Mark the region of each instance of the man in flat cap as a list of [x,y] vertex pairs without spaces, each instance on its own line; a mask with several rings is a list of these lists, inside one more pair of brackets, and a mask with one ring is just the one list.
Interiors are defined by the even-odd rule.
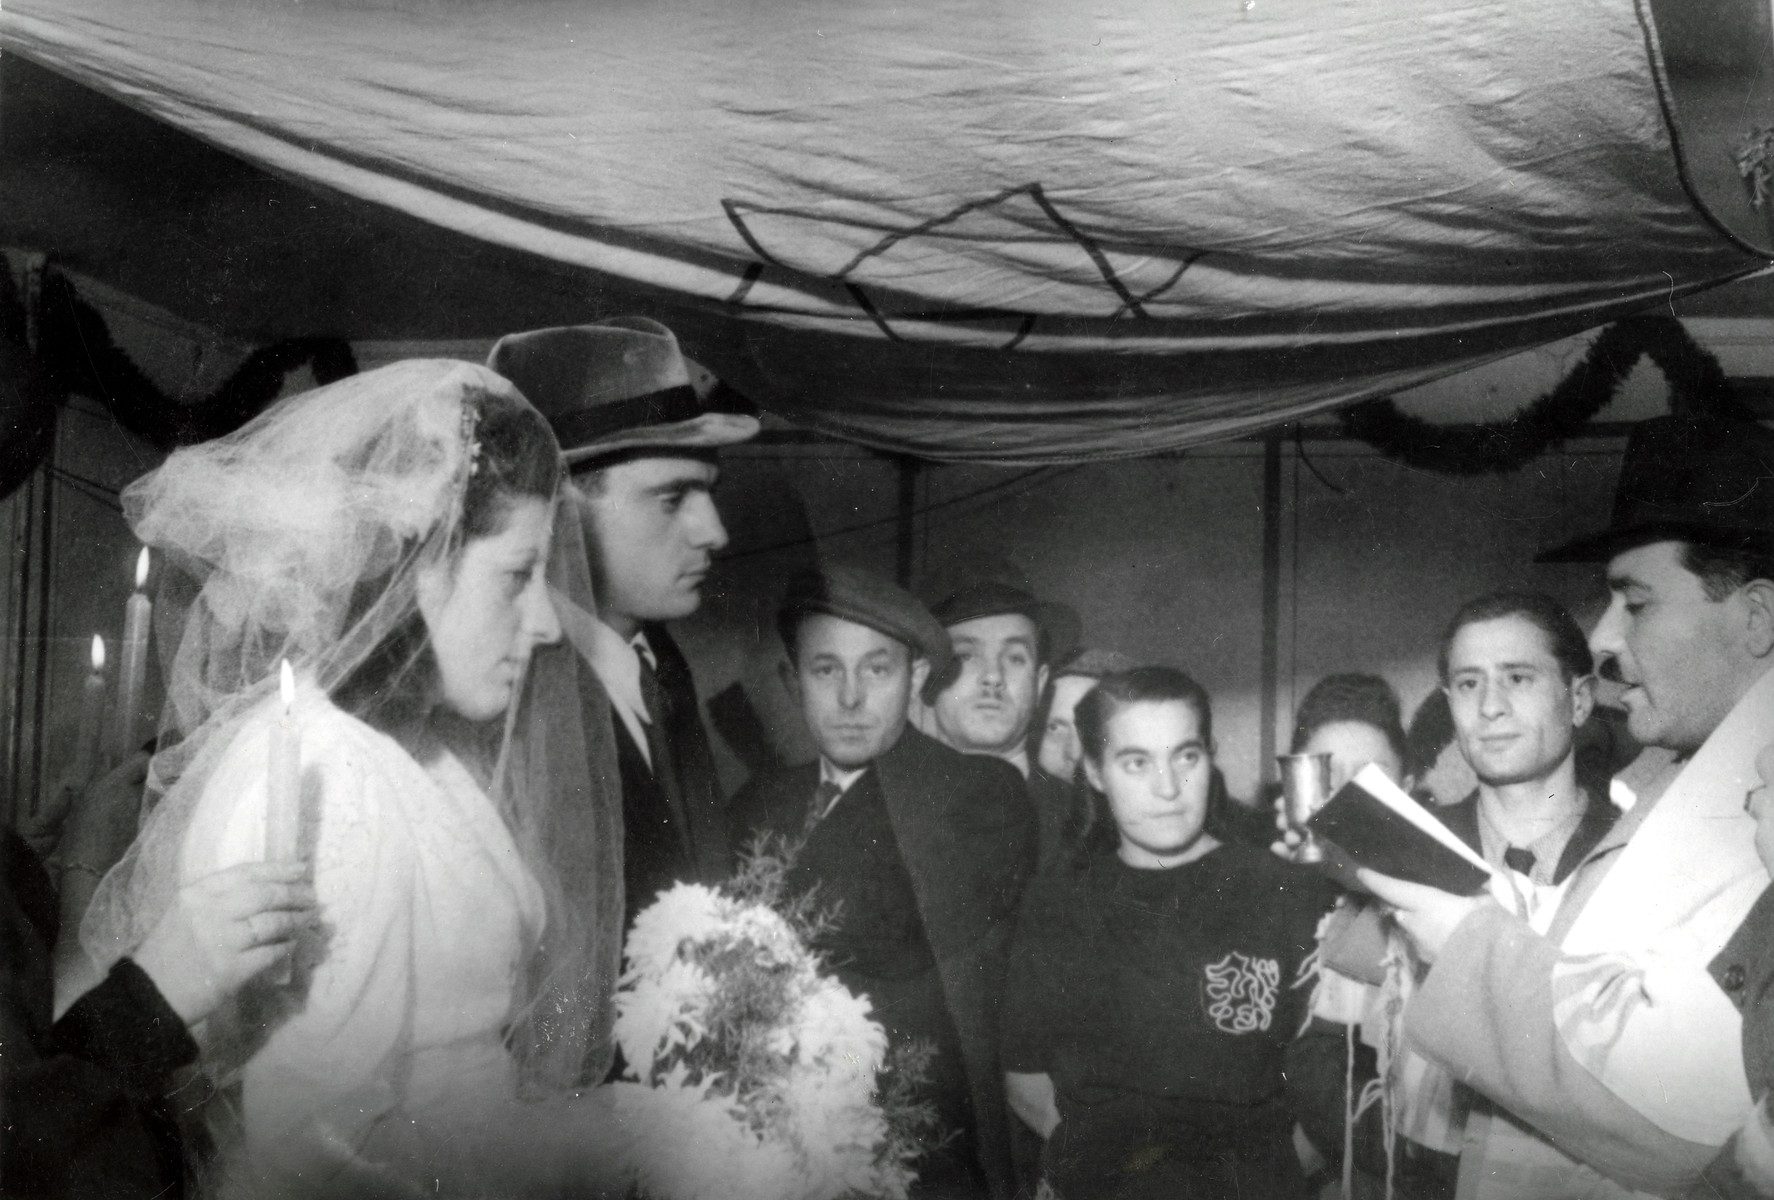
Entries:
[[1068,656],[1078,640],[1080,625],[1076,612],[1064,605],[1042,601],[1026,591],[995,579],[973,581],[933,605],[931,612],[947,632],[957,665],[952,681],[934,681],[922,696],[927,705],[917,709],[919,729],[961,753],[999,757],[1015,766],[1024,779],[1040,825],[1039,856],[1044,865],[1058,857],[1071,797],[1070,779],[1058,779],[1039,769],[1033,761],[1031,743],[1037,707],[1049,681],[1051,664]]
[[679,881],[720,882],[732,867],[721,793],[688,664],[662,623],[695,613],[713,557],[729,540],[711,492],[719,476],[717,450],[755,436],[760,425],[753,416],[709,410],[670,329],[643,317],[616,317],[600,323],[511,334],[495,344],[488,365],[515,384],[550,423],[562,447],[587,544],[598,614],[562,613],[564,631],[597,676],[611,709],[623,792],[625,892],[630,917],[661,889]]
[[995,758],[964,756],[907,727],[907,704],[927,679],[947,671],[951,654],[946,633],[914,597],[887,581],[853,568],[834,566],[792,580],[778,620],[788,660],[784,675],[820,751],[817,761],[750,782],[733,800],[734,828],[802,839],[790,883],[799,891],[816,887],[820,905],[837,905],[837,926],[818,946],[847,987],[868,997],[895,1044],[921,1038],[936,1047],[928,1089],[944,1128],[960,1135],[925,1158],[914,1195],[953,1197],[1009,1194],[1006,1110],[997,1050],[997,1019],[1006,952],[1016,906],[1033,857],[1035,833],[1018,773]]
[[947,631],[959,670],[953,679],[931,696],[924,731],[965,754],[991,754],[1012,763],[1026,779],[1031,771],[1030,736],[1037,703],[1047,683],[1051,663],[1068,655],[1077,642],[1080,626],[1076,612],[1064,605],[1041,601],[1023,589],[999,581],[987,580],[970,583],[933,605],[930,612]]
[[1461,1197],[1596,1197],[1680,1193],[1692,1183],[1751,1111],[1739,1008],[1758,1002],[1768,978],[1757,951],[1774,933],[1767,919],[1738,931],[1769,878],[1756,853],[1745,797],[1756,782],[1755,759],[1774,731],[1774,433],[1751,420],[1670,417],[1641,423],[1629,442],[1610,528],[1542,556],[1547,560],[1605,562],[1612,602],[1589,639],[1602,668],[1624,683],[1629,732],[1640,742],[1676,752],[1669,772],[1644,788],[1568,879],[1568,890],[1542,934],[1494,902],[1469,899],[1363,872],[1433,967],[1405,1010],[1406,1038],[1490,1101],[1469,1121],[1461,1157]]

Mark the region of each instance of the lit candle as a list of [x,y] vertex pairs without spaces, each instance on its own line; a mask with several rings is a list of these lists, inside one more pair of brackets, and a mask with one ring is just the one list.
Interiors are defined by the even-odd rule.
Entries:
[[90,671],[84,682],[79,721],[71,764],[67,777],[68,783],[76,788],[84,788],[97,772],[100,757],[105,686],[104,670],[106,659],[105,645],[102,637],[96,634],[92,638],[90,652]]
[[149,552],[145,546],[138,557],[134,590],[127,604],[121,653],[119,682],[110,749],[112,761],[120,762],[137,749],[139,742],[139,727],[145,686],[148,642],[153,607],[144,590],[149,572]]
[[280,674],[281,713],[270,729],[265,857],[267,861],[293,861],[299,858],[301,739],[292,715],[295,692],[293,672],[287,659],[282,662]]

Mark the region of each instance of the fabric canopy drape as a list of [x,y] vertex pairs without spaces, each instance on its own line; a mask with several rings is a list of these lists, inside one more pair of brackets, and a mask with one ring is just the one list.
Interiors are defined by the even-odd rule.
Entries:
[[[1743,199],[1695,185],[1730,169],[1725,141],[1677,138],[1683,125],[1648,0],[1515,0],[1510,4],[1351,0],[1027,0],[1014,6],[950,0],[890,6],[839,0],[593,2],[582,0],[389,5],[263,0],[9,0],[0,19],[6,53],[18,53],[277,174],[560,263],[657,306],[698,358],[776,413],[828,433],[928,457],[1025,462],[1145,453],[1222,438],[1415,383],[1562,336],[1767,265],[1768,223]],[[1729,82],[1754,71],[1725,49],[1705,68]],[[1742,16],[1756,4],[1703,0]]]

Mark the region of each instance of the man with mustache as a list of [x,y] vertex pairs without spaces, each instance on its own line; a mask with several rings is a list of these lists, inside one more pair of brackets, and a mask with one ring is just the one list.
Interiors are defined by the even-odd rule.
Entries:
[[1755,852],[1755,824],[1743,809],[1774,715],[1774,435],[1753,420],[1678,416],[1640,423],[1629,443],[1610,528],[1546,555],[1554,561],[1605,561],[1612,603],[1590,636],[1590,647],[1622,683],[1632,737],[1676,752],[1671,771],[1640,790],[1629,809],[1584,857],[1544,930],[1489,900],[1462,897],[1363,871],[1362,880],[1392,907],[1431,971],[1405,1009],[1405,1035],[1415,1047],[1492,1101],[1492,1119],[1469,1123],[1461,1157],[1461,1196],[1585,1198],[1682,1192],[1741,1123],[1752,1102],[1740,1045],[1747,972],[1721,952],[1770,878]]
[[1011,763],[1027,779],[1031,773],[1029,742],[1036,707],[1049,678],[1050,665],[1068,655],[1078,639],[1080,623],[1076,613],[1067,606],[1042,601],[1022,589],[995,581],[978,581],[963,587],[931,607],[931,612],[948,633],[958,666],[957,676],[930,699],[924,731],[962,753],[995,755]]
[[788,659],[783,677],[820,751],[817,761],[754,779],[732,800],[735,831],[778,834],[797,847],[787,884],[836,918],[814,943],[846,987],[867,997],[895,1047],[919,1040],[935,1049],[921,1097],[934,1105],[947,1145],[933,1145],[912,1194],[918,1197],[1008,1196],[1010,1185],[1008,1131],[997,1044],[997,1016],[1014,913],[1033,860],[1035,829],[1016,771],[987,756],[962,755],[908,727],[908,702],[927,679],[949,670],[951,653],[947,633],[912,595],[855,567],[831,566],[792,580],[777,622]]
[[611,708],[623,796],[625,893],[629,917],[676,881],[724,881],[732,864],[721,793],[688,664],[663,624],[695,613],[713,556],[729,541],[712,494],[719,477],[718,448],[748,440],[759,431],[755,416],[709,410],[670,329],[644,317],[615,317],[599,323],[510,334],[495,345],[488,366],[513,381],[551,423],[571,473],[572,498],[583,523],[598,611],[595,617],[562,613],[564,632],[595,673]]
[[994,580],[979,580],[961,588],[931,607],[932,614],[948,633],[958,669],[951,683],[925,688],[927,707],[915,706],[921,730],[964,754],[996,756],[1010,763],[1023,775],[1039,824],[1039,859],[1044,869],[1062,857],[1072,804],[1071,779],[1053,776],[1031,760],[1031,736],[1039,703],[1049,681],[1051,664],[1065,660],[1079,639],[1080,620],[1069,606],[1040,600],[1025,590]]

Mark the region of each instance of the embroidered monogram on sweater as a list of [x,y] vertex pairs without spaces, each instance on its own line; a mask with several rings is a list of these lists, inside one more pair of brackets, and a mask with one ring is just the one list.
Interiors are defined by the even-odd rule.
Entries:
[[1207,1016],[1218,1030],[1236,1035],[1268,1030],[1277,999],[1280,970],[1279,962],[1272,958],[1253,958],[1233,950],[1219,961],[1204,968],[1206,979]]

